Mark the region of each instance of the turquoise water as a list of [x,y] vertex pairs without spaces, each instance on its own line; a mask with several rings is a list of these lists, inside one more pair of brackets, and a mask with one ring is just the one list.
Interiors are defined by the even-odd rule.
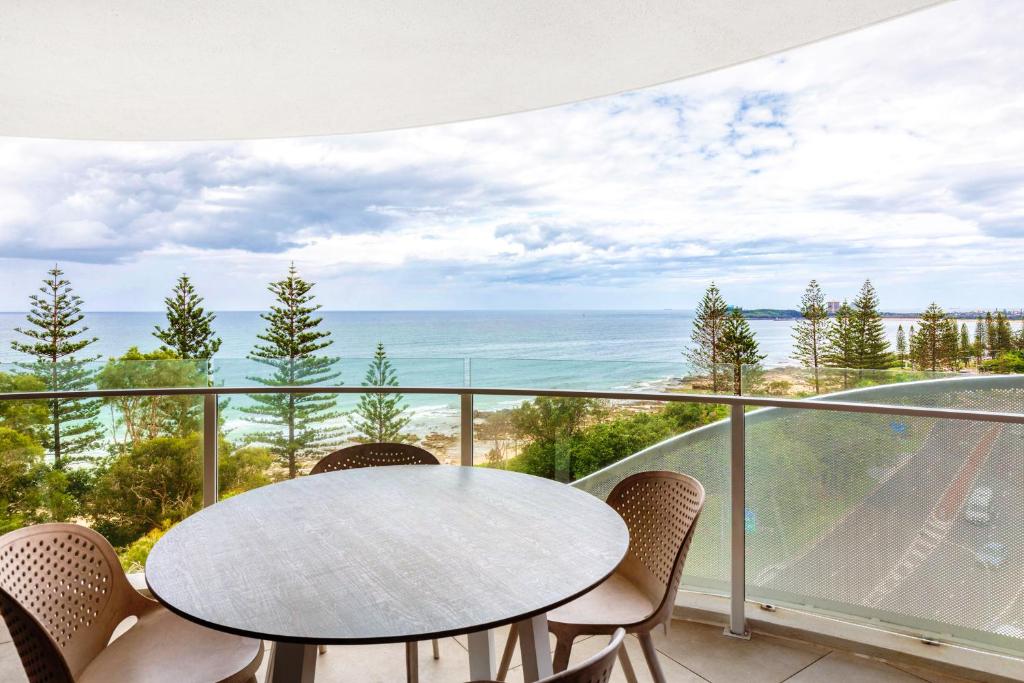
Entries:
[[[359,385],[378,340],[384,343],[402,383],[408,386],[489,386],[610,390],[641,389],[669,378],[685,375],[688,370],[682,352],[688,341],[693,317],[686,311],[474,311],[355,312],[325,311],[323,327],[331,332],[334,343],[329,352],[339,358],[340,381],[346,385]],[[217,382],[230,386],[253,386],[263,367],[245,358],[265,324],[257,312],[219,312],[214,328],[224,341],[215,363]],[[156,348],[160,343],[151,335],[155,325],[164,323],[163,313],[89,312],[86,319],[90,334],[100,339],[89,351],[104,358],[121,354],[134,344],[144,351]],[[790,364],[792,321],[755,320],[751,322],[769,367]],[[424,426],[450,422],[457,412],[457,402],[452,396],[407,396],[408,403]],[[10,341],[20,336],[14,328],[24,324],[23,313],[0,313],[0,367],[21,359],[10,347]],[[477,407],[489,409],[517,403],[507,398],[478,397]],[[354,406],[355,396],[341,396],[339,408],[347,410]],[[886,320],[887,331],[894,340],[898,320]],[[237,427],[245,428],[236,412]],[[244,403],[244,399],[234,399],[235,407]]]
[[[390,356],[413,358],[524,358],[599,361],[610,360],[682,363],[681,352],[688,342],[692,321],[689,311],[390,311],[325,311],[323,327],[331,331],[334,342],[331,352],[341,357],[370,357],[378,340],[385,343]],[[154,325],[165,323],[162,313],[89,312],[86,319],[91,334],[100,340],[91,349],[104,357],[121,354],[133,344],[146,351],[159,345],[151,335]],[[257,312],[219,312],[215,328],[224,341],[219,356],[223,358],[245,358],[264,324]],[[791,321],[756,320],[751,322],[769,366],[785,364],[791,351]],[[19,355],[10,349],[10,341],[18,336],[14,328],[25,323],[23,313],[0,313],[0,363],[16,360]],[[897,324],[909,321],[886,320],[887,330],[894,341]]]

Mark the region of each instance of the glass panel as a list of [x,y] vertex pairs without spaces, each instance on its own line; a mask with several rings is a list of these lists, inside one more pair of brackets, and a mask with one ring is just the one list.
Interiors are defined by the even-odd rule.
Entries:
[[683,383],[688,376],[686,363],[575,360],[507,359],[472,358],[470,362],[470,385],[476,387],[490,387],[613,391],[655,391],[684,388]]
[[[155,537],[201,506],[202,472],[201,465],[202,397],[145,396],[92,399],[53,399],[42,401],[0,401],[0,452],[3,456],[3,527],[5,531],[26,524],[53,521],[73,521],[89,525],[108,537],[128,570],[140,570]],[[206,361],[184,361],[131,351],[120,358],[84,363],[63,361],[55,366],[11,364],[0,368],[0,391],[120,389],[206,386],[209,380]]]
[[673,431],[649,445],[598,471],[577,481],[572,484],[604,500],[619,481],[635,473],[656,470],[666,470],[685,473],[695,477],[704,485],[708,496],[685,567],[683,585],[713,592],[727,593],[728,589],[729,563],[729,421],[723,419],[728,413],[726,406],[676,403],[658,408],[654,415],[673,424]]
[[[1019,554],[1024,536],[1024,426],[982,422],[812,411],[766,409],[748,415],[748,591],[753,599],[808,608],[890,625],[911,634],[957,639],[1018,652],[1024,651],[1024,565]],[[1024,378],[975,377],[882,387],[851,392],[861,401],[1024,413]]]
[[921,371],[912,369],[862,370],[826,367],[815,369],[796,367],[780,367],[767,369],[744,366],[742,372],[743,395],[789,398],[802,398],[831,393],[883,385],[960,377],[959,373]]
[[[458,395],[390,394],[322,394],[287,396],[266,394],[233,395],[221,402],[221,468],[236,461],[244,474],[229,482],[221,481],[221,496],[233,495],[269,482],[305,474],[326,454],[354,443],[395,439],[423,447],[444,463],[460,463],[459,416]],[[259,362],[248,359],[218,359],[214,369],[215,382],[231,386],[279,386],[283,384],[352,386],[399,384],[406,386],[462,387],[465,383],[466,363],[461,359],[388,358],[384,361],[371,358],[340,358],[316,367]]]

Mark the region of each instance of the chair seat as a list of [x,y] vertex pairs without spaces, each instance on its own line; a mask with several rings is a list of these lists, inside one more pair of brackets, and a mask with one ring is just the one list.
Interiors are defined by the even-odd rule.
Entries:
[[253,677],[261,661],[263,646],[262,641],[223,633],[194,624],[161,607],[155,607],[140,618],[138,622],[104,649],[88,666],[79,679],[79,683],[113,683],[121,681],[135,683],[183,683],[189,681],[204,681],[224,683],[243,683]]
[[548,614],[549,625],[564,625],[572,627],[598,627],[600,633],[611,633],[618,627],[641,623],[653,615],[657,607],[645,593],[625,576],[616,572],[594,589],[578,598],[554,610]]

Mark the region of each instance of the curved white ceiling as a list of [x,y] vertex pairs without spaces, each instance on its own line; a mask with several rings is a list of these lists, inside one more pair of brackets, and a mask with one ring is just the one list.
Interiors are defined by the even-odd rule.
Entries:
[[938,3],[943,0],[136,0],[3,0],[0,10],[0,135],[121,140],[165,140],[274,137],[364,132],[470,119],[550,106],[666,82],[770,54]]

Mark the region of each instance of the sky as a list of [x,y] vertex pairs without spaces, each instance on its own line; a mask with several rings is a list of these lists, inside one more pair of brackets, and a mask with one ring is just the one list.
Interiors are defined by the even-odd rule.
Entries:
[[949,310],[1024,306],[1024,68],[1024,16],[1018,0],[957,0],[945,5],[747,64],[661,86],[554,108],[472,122],[365,135],[212,143],[108,143],[0,138],[0,310],[21,311],[48,267],[59,261],[89,310],[159,310],[177,275],[187,271],[213,310],[265,309],[272,300],[265,283],[283,276],[291,262],[317,286],[318,301],[327,309],[690,309],[713,279],[731,304],[794,309],[809,278],[819,279],[829,299],[852,298],[865,278],[872,279],[887,311],[917,311],[934,300]]

